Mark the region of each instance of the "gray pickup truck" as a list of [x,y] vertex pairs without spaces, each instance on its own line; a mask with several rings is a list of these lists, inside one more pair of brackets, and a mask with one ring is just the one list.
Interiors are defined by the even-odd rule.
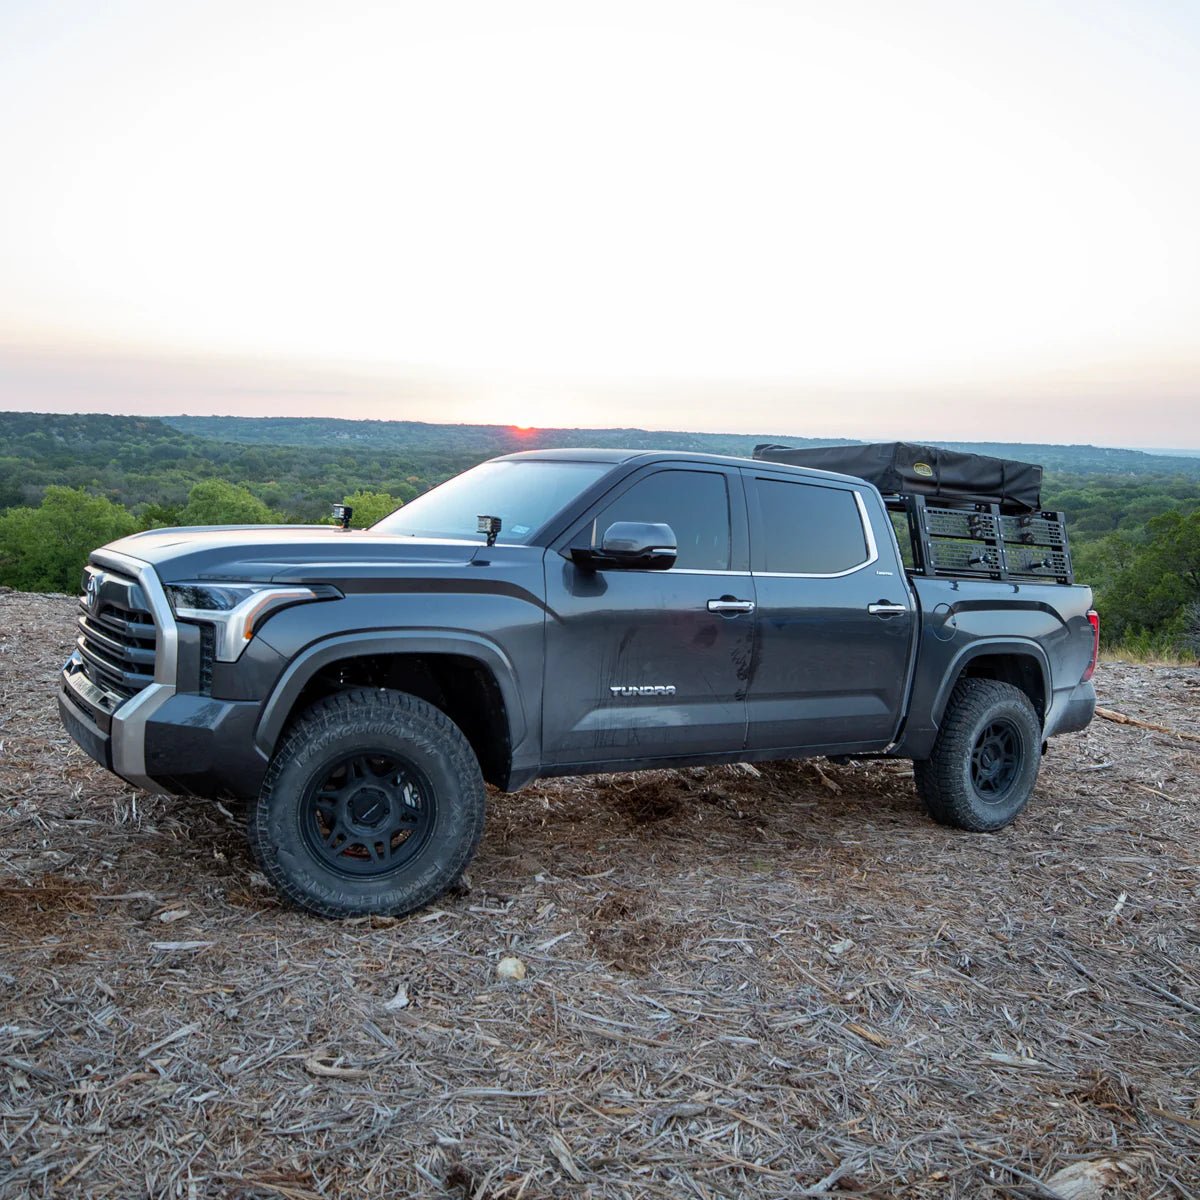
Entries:
[[290,901],[319,915],[404,914],[430,902],[458,879],[478,844],[485,816],[485,782],[512,791],[539,777],[812,756],[913,759],[916,788],[934,820],[970,830],[997,830],[1013,820],[1030,797],[1047,738],[1090,722],[1098,627],[1088,588],[1073,584],[1063,515],[1039,510],[1036,486],[1002,466],[989,487],[988,461],[917,447],[897,474],[897,447],[835,448],[818,465],[845,465],[853,474],[802,466],[807,452],[760,446],[756,459],[584,449],[525,452],[491,460],[433,489],[368,530],[275,526],[165,529],[136,534],[93,552],[85,573],[76,650],[63,669],[58,703],[65,729],[92,758],[138,787],[157,792],[249,800],[249,838],[264,872]]

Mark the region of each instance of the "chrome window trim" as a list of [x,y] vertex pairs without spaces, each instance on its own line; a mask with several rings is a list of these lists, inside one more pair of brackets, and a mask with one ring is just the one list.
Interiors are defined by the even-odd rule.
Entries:
[[752,573],[748,571],[716,570],[711,571],[695,568],[661,568],[639,567],[613,567],[608,566],[598,569],[607,572],[618,572],[622,574],[628,574],[639,573],[662,576],[694,575],[728,577],[752,578]]
[[709,570],[694,568],[668,568],[664,571],[654,573],[683,575],[681,574],[749,578],[752,573],[748,571],[720,570]]
[[146,774],[145,749],[145,728],[152,716],[175,695],[178,651],[177,628],[164,590],[153,568],[149,563],[106,549],[94,551],[90,561],[101,567],[107,567],[136,580],[146,597],[156,629],[155,680],[119,707],[111,717],[112,757],[114,772],[135,786],[150,792],[159,791],[158,785]]
[[[876,540],[862,495],[859,491],[847,488],[833,488],[830,490],[849,491],[856,501],[862,527],[864,531],[868,556],[866,560],[850,568],[838,572],[822,573],[780,572],[751,571],[756,578],[786,578],[829,579],[846,577],[871,566],[880,559]],[[813,483],[807,486],[822,486],[827,487],[831,485]],[[774,482],[792,482],[780,480],[770,480]]]

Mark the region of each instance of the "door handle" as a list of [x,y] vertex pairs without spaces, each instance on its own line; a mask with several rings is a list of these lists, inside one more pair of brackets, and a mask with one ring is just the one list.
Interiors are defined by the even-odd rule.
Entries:
[[905,605],[881,602],[879,603],[873,603],[868,605],[868,612],[872,615],[888,616],[905,614],[909,611]]
[[710,613],[725,615],[747,614],[754,612],[756,606],[754,601],[723,597],[719,599],[710,599],[707,603],[707,608]]

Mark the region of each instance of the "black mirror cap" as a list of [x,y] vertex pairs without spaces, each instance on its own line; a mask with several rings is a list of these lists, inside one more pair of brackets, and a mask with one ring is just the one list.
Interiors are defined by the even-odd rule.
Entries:
[[605,531],[600,547],[573,547],[570,552],[572,560],[578,565],[594,569],[613,568],[667,570],[674,565],[677,555],[676,536],[669,525],[660,523],[626,522],[615,522]]

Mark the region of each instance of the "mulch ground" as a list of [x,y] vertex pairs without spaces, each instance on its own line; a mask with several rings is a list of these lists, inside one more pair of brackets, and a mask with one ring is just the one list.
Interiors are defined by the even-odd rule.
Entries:
[[[1102,1176],[1119,1196],[1200,1198],[1200,670],[1105,664],[1096,676],[1102,705],[1165,730],[1105,721],[1053,743],[1028,811],[1006,832],[978,836],[935,826],[920,810],[907,764],[802,762],[561,780],[490,798],[489,826],[464,888],[410,919],[325,922],[284,908],[254,868],[237,811],[140,794],[92,764],[58,727],[52,688],[73,640],[73,599],[0,593],[0,1197],[453,1197],[459,1200],[668,1197],[1099,1197]],[[521,958],[524,981],[497,978],[500,957]]]

